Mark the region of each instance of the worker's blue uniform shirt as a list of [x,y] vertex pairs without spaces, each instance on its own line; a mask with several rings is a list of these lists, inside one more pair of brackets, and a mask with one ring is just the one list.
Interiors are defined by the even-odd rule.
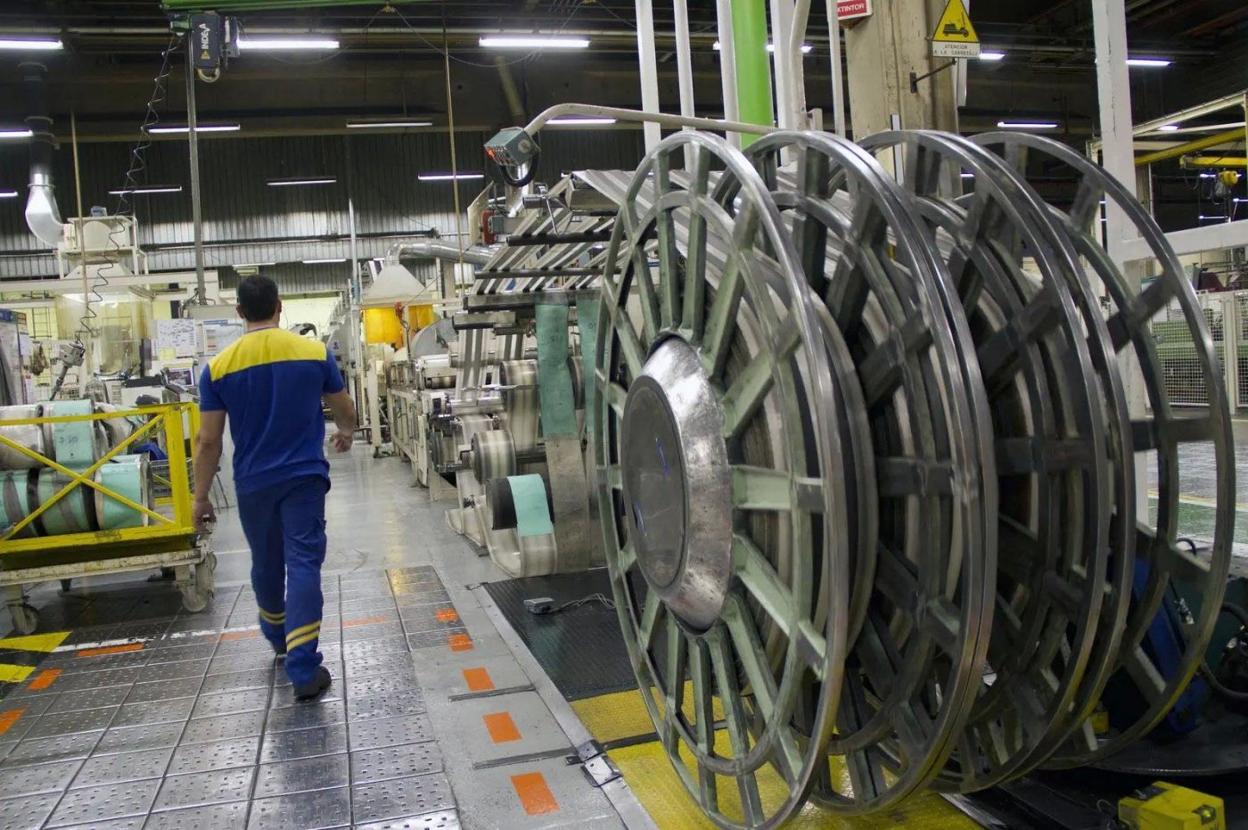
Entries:
[[344,387],[338,367],[324,344],[275,328],[249,332],[221,353],[204,370],[200,385],[200,411],[226,411],[235,448],[234,469],[240,520],[252,554],[252,583],[259,609],[260,630],[278,652],[286,652],[286,671],[295,685],[311,683],[323,659],[317,648],[322,614],[321,570],[326,551],[324,509],[329,467],[324,454],[325,425],[321,402],[323,394],[340,392]]
[[201,412],[227,410],[234,447],[234,475],[237,491],[241,496],[304,475],[320,475],[328,480],[328,467],[324,453],[325,423],[320,411],[322,394],[339,392],[345,388],[336,362],[324,343],[309,340],[278,328],[251,331],[234,342],[204,368],[199,385]]

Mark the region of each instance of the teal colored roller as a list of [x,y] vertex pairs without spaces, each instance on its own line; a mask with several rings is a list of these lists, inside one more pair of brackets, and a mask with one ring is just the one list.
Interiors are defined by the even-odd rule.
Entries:
[[[78,422],[54,423],[50,425],[52,436],[53,458],[59,463],[74,470],[82,470],[92,465],[99,456],[101,448],[98,443],[96,426],[94,421],[83,420]],[[52,417],[63,416],[90,415],[94,413],[93,403],[89,400],[73,400],[50,403],[45,406],[45,415]]]
[[[95,479],[98,483],[141,505],[149,506],[148,470],[149,464],[146,454],[118,456],[97,471]],[[148,516],[125,505],[97,491],[93,491],[95,502],[94,506],[100,529],[105,530],[142,526],[148,524]]]
[[592,413],[596,386],[595,370],[597,333],[599,309],[599,301],[596,296],[577,299],[577,320],[580,336],[582,371],[582,405],[586,413]]
[[541,418],[541,431],[543,436],[576,436],[577,428],[572,380],[567,363],[569,354],[568,341],[568,305],[555,303],[540,303],[536,305],[538,381]]
[[[19,522],[50,498],[68,482],[67,478],[49,469],[37,470],[12,470],[0,471],[0,528],[6,530]],[[69,492],[18,534],[17,538],[58,535],[92,530],[91,522],[94,506],[91,501],[90,488],[80,486]]]
[[549,510],[546,487],[541,475],[535,474],[512,476],[507,478],[511,491],[516,517],[517,536],[528,537],[552,534],[554,529]]

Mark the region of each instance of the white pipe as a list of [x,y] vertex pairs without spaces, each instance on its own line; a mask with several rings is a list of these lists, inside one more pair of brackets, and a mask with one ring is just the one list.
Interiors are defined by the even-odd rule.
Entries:
[[[719,54],[724,120],[735,122],[739,119],[735,58],[735,50],[733,34],[731,0],[716,0],[718,39],[721,45]],[[734,132],[729,132],[727,138],[733,147],[740,148],[740,135]]]
[[620,121],[651,123],[675,129],[685,126],[723,132],[765,135],[776,131],[775,127],[751,124],[733,120],[721,120],[697,117],[678,116],[656,112],[645,112],[620,108],[574,103],[566,103],[553,106],[539,114],[524,129],[532,137],[550,120],[568,115],[613,118]]
[[801,122],[794,119],[793,108],[793,93],[792,62],[790,58],[789,40],[793,21],[793,0],[770,0],[770,18],[771,30],[769,40],[775,46],[772,50],[772,57],[774,84],[774,103],[775,123],[782,129],[796,129]]
[[809,127],[806,111],[806,103],[803,56],[801,49],[806,41],[811,5],[811,0],[796,0],[792,9],[792,15],[789,21],[789,52],[788,56],[789,76],[789,102],[795,127],[802,129]]
[[841,137],[847,137],[844,100],[845,90],[842,72],[842,61],[840,27],[836,0],[826,0],[826,11],[829,23],[829,38],[834,132]]
[[[652,113],[658,113],[660,109],[652,0],[634,0],[638,27],[637,41],[641,87],[642,110]],[[645,147],[648,152],[661,141],[661,131],[658,122],[646,121],[644,128]]]
[[[691,47],[687,4],[686,0],[673,0],[674,23],[676,31],[676,50],[679,99],[681,115],[687,117],[694,117],[696,110],[692,66]],[[691,146],[685,149],[685,165],[688,170],[693,170],[696,148]]]

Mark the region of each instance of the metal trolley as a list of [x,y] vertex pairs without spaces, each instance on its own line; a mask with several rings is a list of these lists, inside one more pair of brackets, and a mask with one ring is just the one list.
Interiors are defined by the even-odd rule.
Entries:
[[[29,512],[0,532],[0,588],[18,633],[30,634],[38,625],[37,610],[27,602],[27,588],[38,582],[171,567],[186,610],[193,612],[205,610],[213,596],[216,559],[207,536],[194,529],[190,470],[194,456],[185,439],[198,430],[198,408],[192,403],[181,402],[99,413],[0,419],[0,447],[36,463],[27,480],[33,482],[48,474],[54,485],[29,490],[40,498],[28,498]],[[77,471],[4,435],[4,428],[107,421],[123,418],[143,419],[142,425],[99,456],[91,465]],[[107,483],[101,471],[134,448],[160,437],[169,461],[143,465],[143,491],[138,500]],[[89,523],[98,529],[42,535],[43,521],[71,509],[72,499],[93,499],[101,516],[92,516]],[[126,511],[139,526],[109,528],[100,518],[107,511]]]

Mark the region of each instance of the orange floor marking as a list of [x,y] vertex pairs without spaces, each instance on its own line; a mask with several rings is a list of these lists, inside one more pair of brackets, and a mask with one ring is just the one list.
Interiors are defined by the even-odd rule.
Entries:
[[483,667],[466,668],[462,672],[468,689],[473,692],[493,690],[495,686],[487,669]]
[[259,636],[259,630],[245,630],[243,631],[236,631],[226,632],[221,635],[221,641],[230,641],[254,638]]
[[45,689],[51,685],[59,676],[63,671],[60,669],[46,669],[39,673],[28,685],[28,689],[37,691]]
[[21,716],[25,710],[23,707],[18,709],[13,709],[0,713],[0,735],[2,735],[10,729],[13,725]]
[[76,654],[77,657],[87,657],[100,656],[132,652],[143,650],[145,646],[143,643],[133,643],[114,646],[80,650]]
[[439,621],[446,622],[455,622],[459,621],[459,616],[456,610],[452,608],[444,608],[435,612],[435,616]]
[[450,649],[457,652],[471,650],[475,647],[472,640],[467,634],[457,633],[448,636],[447,641]]
[[521,735],[509,713],[505,712],[499,712],[484,715],[483,720],[493,742],[498,743],[510,742],[520,740]]
[[342,624],[345,628],[390,622],[390,618],[380,614],[380,616],[365,617],[348,620],[344,620]]
[[515,775],[511,776],[511,783],[517,794],[526,813],[530,815],[537,815],[555,812],[559,811],[559,805],[541,773],[534,772]]

